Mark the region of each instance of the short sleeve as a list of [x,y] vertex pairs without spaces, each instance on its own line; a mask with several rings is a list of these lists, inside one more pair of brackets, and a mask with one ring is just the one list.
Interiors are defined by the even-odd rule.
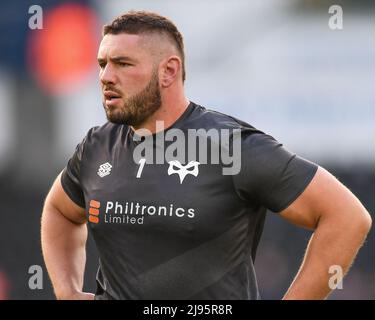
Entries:
[[67,165],[64,169],[61,176],[61,183],[64,190],[73,202],[79,206],[83,208],[85,207],[85,203],[84,196],[81,184],[80,174],[81,172],[81,166],[84,146],[86,139],[85,137],[82,142],[78,144],[73,155],[69,160]]
[[254,201],[263,206],[275,212],[280,212],[286,208],[303,192],[314,176],[318,168],[317,165],[289,151],[280,143],[271,136],[263,133],[255,133],[242,138],[241,147],[241,169],[239,173],[233,176],[234,186],[240,197],[249,201]]

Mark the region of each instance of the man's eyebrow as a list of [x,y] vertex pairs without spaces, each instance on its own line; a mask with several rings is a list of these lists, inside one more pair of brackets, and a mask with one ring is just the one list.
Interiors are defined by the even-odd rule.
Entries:
[[[109,59],[113,62],[118,62],[123,61],[136,62],[136,60],[131,58],[127,56],[115,56],[110,58]],[[103,58],[99,58],[97,59],[99,64],[107,61],[107,59]]]
[[111,57],[110,60],[116,62],[125,60],[128,61],[133,61],[135,60],[127,56],[113,56],[115,57]]

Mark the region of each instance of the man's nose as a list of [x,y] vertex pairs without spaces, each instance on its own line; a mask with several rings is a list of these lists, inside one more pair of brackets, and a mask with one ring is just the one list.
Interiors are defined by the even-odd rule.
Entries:
[[102,70],[100,74],[100,80],[103,84],[114,83],[116,82],[116,76],[112,66],[109,64],[107,64]]

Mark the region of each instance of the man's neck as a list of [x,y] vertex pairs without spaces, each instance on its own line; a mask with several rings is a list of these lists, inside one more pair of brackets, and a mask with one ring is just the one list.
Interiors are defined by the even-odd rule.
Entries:
[[[161,130],[164,130],[172,126],[181,116],[187,108],[190,102],[184,95],[177,99],[164,99],[161,106],[146,122],[139,126],[135,127],[131,126],[133,130],[145,129],[151,132],[151,133],[155,133]],[[160,127],[160,122],[157,128],[156,126],[156,122],[161,120],[163,125],[164,126]]]

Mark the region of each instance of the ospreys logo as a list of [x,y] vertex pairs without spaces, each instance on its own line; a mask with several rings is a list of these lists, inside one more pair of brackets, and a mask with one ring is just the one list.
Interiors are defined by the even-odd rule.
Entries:
[[196,177],[197,177],[199,173],[199,169],[198,166],[200,163],[196,161],[191,161],[187,164],[185,166],[181,164],[178,160],[171,160],[173,161],[169,161],[168,175],[177,174],[178,174],[180,179],[180,183],[181,185],[184,179],[185,179],[186,175],[190,174]]

